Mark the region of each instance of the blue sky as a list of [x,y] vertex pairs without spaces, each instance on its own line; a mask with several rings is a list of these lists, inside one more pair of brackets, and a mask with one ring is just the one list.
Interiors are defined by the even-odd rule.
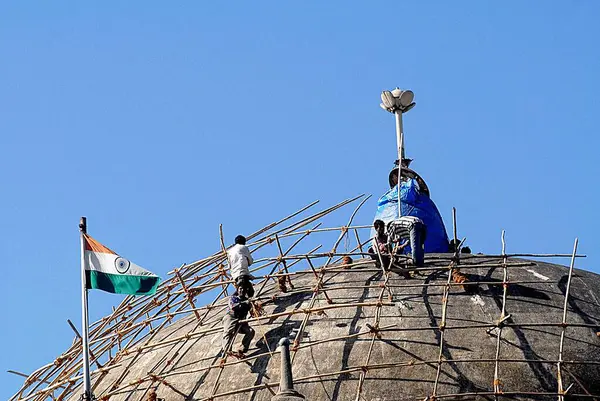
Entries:
[[[418,105],[405,116],[407,152],[426,181],[449,229],[453,205],[458,209],[460,233],[475,252],[499,253],[501,229],[507,230],[507,252],[570,252],[575,236],[580,237],[580,252],[589,256],[577,266],[600,273],[597,190],[599,139],[597,129],[600,57],[598,48],[600,3],[592,1],[501,2],[316,2],[289,3],[273,2],[107,2],[1,2],[0,7],[0,211],[0,249],[3,255],[0,294],[4,323],[1,331],[0,398],[7,399],[23,384],[20,378],[4,372],[8,369],[29,372],[53,359],[73,341],[66,319],[80,322],[78,218],[88,216],[90,234],[139,264],[162,275],[175,266],[201,258],[218,249],[218,224],[223,223],[228,244],[236,233],[248,233],[319,198],[324,207],[360,193],[374,194],[356,222],[369,224],[379,195],[387,189],[387,174],[395,157],[394,118],[378,108],[380,90],[397,86],[413,89]],[[93,293],[90,297],[92,318],[105,315],[122,297]]]

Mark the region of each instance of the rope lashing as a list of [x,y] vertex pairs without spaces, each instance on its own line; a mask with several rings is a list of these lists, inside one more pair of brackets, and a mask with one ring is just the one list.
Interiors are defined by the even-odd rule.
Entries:
[[497,394],[501,394],[505,393],[501,390],[499,388],[500,387],[502,383],[499,379],[495,379],[493,382],[493,383],[494,388],[498,388],[499,389],[498,390],[494,392]]
[[[452,271],[452,281],[457,284],[463,284],[469,282],[468,278],[463,273],[462,274],[458,268],[453,268]],[[465,291],[467,287],[464,285],[459,286]]]
[[251,308],[250,313],[250,314],[253,318],[257,318],[261,316],[264,316],[265,314],[264,308],[263,308],[261,303],[257,301],[250,301]]
[[380,330],[378,326],[373,326],[368,323],[366,325],[369,329],[370,333],[374,334],[378,339],[382,339],[381,338]]
[[180,355],[178,354],[180,353],[176,352],[171,359],[167,360],[166,363],[167,366],[172,364],[176,361],[174,360]]

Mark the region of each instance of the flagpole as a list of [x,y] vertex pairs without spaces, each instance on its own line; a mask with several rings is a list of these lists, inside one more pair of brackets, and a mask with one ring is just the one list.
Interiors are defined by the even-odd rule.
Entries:
[[81,266],[82,288],[82,343],[83,365],[83,400],[91,401],[93,397],[91,391],[89,354],[88,331],[89,322],[88,321],[88,292],[86,286],[86,276],[85,243],[85,235],[87,232],[87,224],[86,217],[81,217],[79,225],[80,232],[81,254]]

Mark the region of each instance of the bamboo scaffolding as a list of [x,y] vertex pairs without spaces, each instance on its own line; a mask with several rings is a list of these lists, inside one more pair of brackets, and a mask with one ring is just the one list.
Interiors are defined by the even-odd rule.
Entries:
[[[372,335],[364,365],[368,366],[369,364],[375,341],[378,338],[382,338],[379,332],[379,328],[381,313],[381,307],[383,298],[386,288],[387,288],[389,292],[389,288],[385,286],[388,280],[388,273],[386,272],[382,262],[383,275],[385,278],[384,286],[381,289],[378,298],[378,304],[376,310],[376,314],[374,324],[372,325],[367,324],[367,326],[370,330]],[[359,401],[363,387],[363,384],[368,371],[368,369],[363,369],[360,374],[359,381],[357,388],[356,394],[355,401]],[[378,255],[379,254],[379,250],[378,246],[374,246],[377,248]],[[392,296],[390,292],[390,301],[392,300]]]
[[[313,375],[300,377],[294,379],[294,383],[299,383],[308,382],[315,379],[321,379],[327,377],[338,376],[366,370],[374,370],[389,369],[401,367],[412,367],[422,365],[429,365],[438,363],[438,359],[434,360],[418,361],[412,360],[399,362],[354,366],[345,369]],[[256,389],[266,386],[273,387],[277,387],[280,383],[263,383],[259,385],[250,386],[226,392],[215,394],[211,397],[199,399],[199,401],[208,401],[250,391]],[[494,391],[481,392],[459,393],[437,395],[436,399],[444,398],[459,397],[474,395],[494,395]],[[444,363],[485,363],[494,362],[496,359],[453,359],[441,361]],[[553,364],[558,361],[546,361],[534,359],[504,359],[499,362],[506,363],[546,363]],[[514,391],[510,392],[504,392],[503,395],[558,395],[558,392],[541,392]],[[590,397],[584,394],[575,394],[578,396]],[[600,365],[600,362],[593,363],[589,362],[587,363]]]
[[[266,226],[247,236],[247,239],[250,240],[256,237],[281,224],[286,221],[291,219],[307,210],[318,203],[319,201],[317,200],[304,207],[293,213],[281,219]],[[189,265],[190,268],[186,274],[191,275],[197,272],[197,268],[196,264],[198,264],[198,267],[202,267],[200,262],[211,261],[220,253],[216,253],[216,254]],[[353,200],[345,200],[334,206],[329,209],[335,210],[336,206],[342,207],[347,203]],[[172,274],[175,272],[172,271],[168,274]],[[318,213],[314,215],[312,216],[318,215]]]
[[[600,324],[568,322],[567,310],[575,259],[586,256],[577,254],[577,242],[571,254],[507,254],[502,232],[502,253],[498,255],[465,255],[457,252],[453,255],[427,255],[425,266],[412,269],[417,275],[408,283],[391,282],[389,270],[381,262],[381,269],[374,269],[372,260],[358,260],[344,266],[337,264],[343,256],[361,257],[370,255],[362,247],[372,240],[361,242],[359,231],[371,228],[363,225],[352,225],[355,215],[369,198],[361,195],[303,217],[302,213],[314,206],[314,202],[296,212],[266,226],[248,236],[252,253],[269,251],[268,245],[276,243],[275,255],[254,259],[258,262],[252,270],[261,281],[256,300],[268,305],[276,300],[302,293],[310,293],[310,298],[297,308],[243,320],[251,324],[258,324],[268,351],[243,358],[186,370],[166,369],[176,364],[182,349],[193,341],[212,336],[223,329],[219,322],[228,288],[232,282],[227,275],[226,249],[220,225],[220,249],[212,255],[192,263],[182,265],[169,273],[172,277],[162,283],[155,296],[148,298],[127,297],[107,316],[89,325],[92,362],[102,367],[93,372],[94,388],[104,388],[97,397],[103,399],[154,384],[168,387],[184,396],[168,378],[220,369],[215,380],[205,384],[211,395],[203,400],[223,398],[244,392],[268,391],[272,394],[276,383],[261,383],[231,391],[221,391],[220,382],[224,368],[274,356],[262,326],[295,315],[303,315],[292,350],[292,364],[298,352],[322,344],[356,339],[369,345],[361,366],[296,378],[298,383],[322,380],[344,374],[358,373],[355,400],[361,399],[370,370],[404,368],[426,364],[437,369],[431,396],[437,399],[473,395],[543,395],[556,396],[562,401],[568,390],[570,396],[573,384],[565,389],[565,373],[584,391],[583,397],[594,398],[566,367],[571,366],[600,366],[600,360],[564,360],[564,346],[567,328],[591,328],[598,332]],[[571,260],[561,322],[513,322],[506,310],[509,285],[528,284],[546,286],[554,283],[546,280],[510,280],[512,269],[535,266],[536,262],[513,260],[522,257],[560,258],[569,256]],[[73,395],[81,382],[81,344],[75,343],[54,361],[32,372],[21,388],[9,401],[25,401],[62,400]],[[379,327],[386,307],[395,307],[393,290],[401,290],[441,288],[442,306],[439,327],[418,324],[402,327],[398,324]],[[500,318],[494,322],[448,318],[447,313],[451,288],[477,285],[503,285]],[[420,331],[439,332],[438,359],[398,361],[376,364],[371,363],[375,343],[388,334]],[[503,328],[560,328],[558,360],[502,358]],[[372,308],[372,319],[366,328],[356,333],[305,342],[302,338],[311,317],[329,310],[361,307]],[[507,391],[501,387],[501,367],[509,363],[519,363],[557,365],[558,391],[542,393]],[[440,394],[440,378],[443,367],[449,363],[491,363],[495,366],[492,389],[479,392],[455,394]],[[449,330],[489,330],[491,326],[497,329],[495,358],[479,359],[444,359],[445,332]],[[478,280],[462,283],[452,283],[451,271],[459,262],[462,269],[502,268],[502,280]],[[332,235],[336,232],[340,233],[329,252],[317,252],[323,245],[319,245],[307,252],[290,253],[309,235]],[[165,347],[167,351],[144,377],[131,377],[129,371],[143,354]],[[318,220],[361,198],[345,226],[325,227]],[[378,283],[356,284],[336,283],[332,280],[340,273],[350,275],[382,272]],[[349,289],[380,290],[367,300],[343,302],[335,299],[335,292]],[[285,295],[266,287],[268,281],[282,277],[293,286]],[[175,321],[186,318],[185,322],[165,338],[155,338],[163,329]],[[349,239],[351,230],[357,246],[348,252],[349,244],[345,243],[345,252],[338,252],[338,246]],[[108,382],[104,379],[115,367],[123,370]],[[294,239],[293,244],[284,251],[282,241],[286,238]],[[193,300],[213,299],[210,303],[197,307]],[[456,212],[453,208],[454,235],[457,240]],[[399,319],[421,319],[422,316],[403,316]],[[437,277],[430,282],[421,273]],[[327,305],[317,304],[323,294]],[[396,259],[409,260],[406,255],[396,255]],[[447,279],[437,279],[440,273],[448,274]],[[302,269],[290,269],[303,261]],[[306,275],[310,275],[314,281],[306,281]],[[390,302],[383,301],[386,292]],[[314,222],[313,228],[302,229]]]
[[[321,233],[326,232],[339,231],[343,229],[353,230],[370,229],[372,226],[364,225],[356,225],[354,226],[345,226],[329,227],[318,229],[310,229],[306,230],[294,231],[279,235],[280,238],[284,238],[289,237],[301,235],[308,233]],[[272,242],[267,238],[262,240],[254,242],[253,244],[258,244],[266,242]]]
[[[295,339],[291,348],[292,353],[291,356],[291,365],[293,366],[299,345],[305,329],[319,294],[320,288],[324,277],[324,273],[322,273],[315,286],[313,294],[309,303],[309,307],[301,324]],[[349,219],[347,226],[351,226],[353,220],[359,210],[370,197],[370,195],[362,200],[352,213]],[[333,246],[331,254],[335,253],[338,245],[347,234],[347,230],[342,229],[340,234]],[[331,262],[333,256],[330,256],[325,263],[324,267],[326,268]],[[329,306],[333,308],[333,304]]]
[[[284,260],[285,260],[286,255],[293,249],[305,238],[310,234],[308,233],[301,237],[296,241],[281,255],[277,258],[276,259],[277,262],[273,268],[268,275],[272,275],[277,268],[279,264],[280,263]],[[259,290],[257,291],[256,292],[256,297],[260,296],[268,281],[268,278],[265,278]],[[312,254],[308,256],[308,257],[312,256]]]
[[[126,367],[123,372],[113,383],[110,387],[111,388],[117,387],[120,382],[125,378],[128,373],[129,369],[141,354],[142,352],[139,347],[135,350],[137,351],[131,359],[129,363]],[[154,333],[148,334],[149,338],[148,341],[150,341],[153,337],[159,333],[160,329],[164,327],[169,321],[168,319],[162,322]],[[129,342],[126,346],[126,349],[131,346],[139,333],[145,329],[142,327],[134,334]],[[168,308],[169,302],[162,308]],[[138,341],[142,341],[144,337]]]
[[[531,324],[509,325],[506,326],[551,326],[562,327],[562,323],[550,324],[542,323],[540,324]],[[458,327],[447,327],[447,329],[453,328],[458,329],[463,328],[461,329],[476,328],[483,328],[488,326],[484,324],[482,325],[473,325]],[[411,330],[431,330],[431,327],[412,327],[414,328],[397,329],[402,331]],[[571,326],[584,327],[595,327],[595,325],[571,324]],[[580,363],[584,364],[588,362],[582,361],[576,361],[574,362],[562,362],[565,363]],[[383,329],[380,331],[389,331],[394,329]],[[219,328],[214,330],[220,330]],[[158,343],[153,345],[159,345]],[[502,359],[498,361],[503,361]]]

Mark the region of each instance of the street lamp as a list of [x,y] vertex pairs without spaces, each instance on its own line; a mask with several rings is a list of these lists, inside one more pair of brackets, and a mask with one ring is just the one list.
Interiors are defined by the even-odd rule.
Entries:
[[396,131],[398,151],[398,209],[399,217],[402,217],[401,206],[401,192],[402,162],[404,158],[404,142],[403,129],[402,114],[408,111],[414,107],[416,103],[413,101],[414,97],[414,93],[409,90],[402,90],[397,88],[391,91],[386,90],[382,92],[381,97],[382,102],[380,107],[389,112],[394,114],[396,118]]

